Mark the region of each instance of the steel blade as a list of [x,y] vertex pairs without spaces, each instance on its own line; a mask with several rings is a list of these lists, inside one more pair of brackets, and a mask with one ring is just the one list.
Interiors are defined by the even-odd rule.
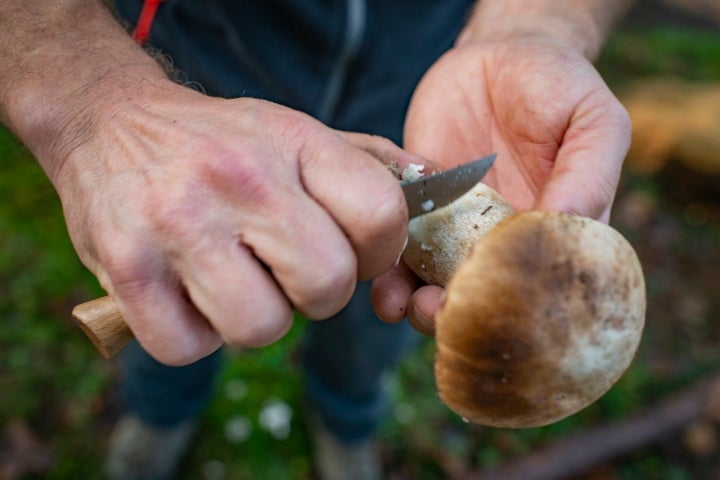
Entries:
[[411,219],[447,205],[464,194],[479,182],[493,165],[496,153],[448,170],[407,182],[401,184],[408,205],[409,215]]

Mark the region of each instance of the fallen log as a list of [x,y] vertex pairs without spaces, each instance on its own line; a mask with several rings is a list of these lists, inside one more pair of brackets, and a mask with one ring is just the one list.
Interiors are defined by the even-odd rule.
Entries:
[[575,436],[568,437],[548,446],[491,471],[481,471],[467,472],[464,478],[475,480],[559,480],[589,471],[592,467],[656,443],[673,435],[683,431],[697,421],[704,419],[715,422],[719,421],[720,387],[720,375],[715,375],[699,382],[688,389],[669,398],[641,413],[605,426],[595,427]]

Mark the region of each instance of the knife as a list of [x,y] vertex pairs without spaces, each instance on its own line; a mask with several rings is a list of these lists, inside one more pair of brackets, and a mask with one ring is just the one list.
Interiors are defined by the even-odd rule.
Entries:
[[401,186],[406,199],[410,219],[411,219],[447,205],[464,194],[474,186],[484,177],[495,161],[496,153],[432,175],[421,177],[415,180],[401,182]]
[[[496,155],[494,154],[457,167],[410,181],[401,182],[401,186],[406,199],[410,218],[414,218],[444,206],[463,195],[481,180],[493,164]],[[76,306],[72,311],[72,315],[80,327],[99,351],[106,358],[110,358],[122,349],[134,336],[111,297],[105,296]]]

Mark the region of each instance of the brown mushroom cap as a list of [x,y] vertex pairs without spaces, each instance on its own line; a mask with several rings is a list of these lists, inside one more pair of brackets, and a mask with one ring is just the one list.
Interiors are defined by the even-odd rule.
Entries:
[[479,183],[458,199],[446,206],[411,220],[409,224],[408,243],[403,254],[403,259],[416,275],[429,284],[444,286],[451,277],[460,262],[465,259],[474,245],[499,222],[513,214],[514,210],[501,195],[486,185]]
[[495,427],[522,428],[546,425],[575,413],[596,400],[614,384],[630,364],[639,345],[645,317],[645,290],[642,270],[634,250],[622,236],[608,225],[589,219],[562,213],[533,211],[517,214],[496,226],[473,249],[469,257],[460,265],[447,286],[446,300],[436,318],[437,352],[435,365],[436,381],[441,398],[450,408],[469,421]]

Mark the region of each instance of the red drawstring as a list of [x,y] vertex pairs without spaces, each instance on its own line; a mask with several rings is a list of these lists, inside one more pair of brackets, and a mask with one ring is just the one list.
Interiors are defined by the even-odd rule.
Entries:
[[140,43],[144,43],[149,39],[150,31],[153,21],[159,5],[164,0],[144,0],[143,6],[136,26],[133,34],[133,38]]

